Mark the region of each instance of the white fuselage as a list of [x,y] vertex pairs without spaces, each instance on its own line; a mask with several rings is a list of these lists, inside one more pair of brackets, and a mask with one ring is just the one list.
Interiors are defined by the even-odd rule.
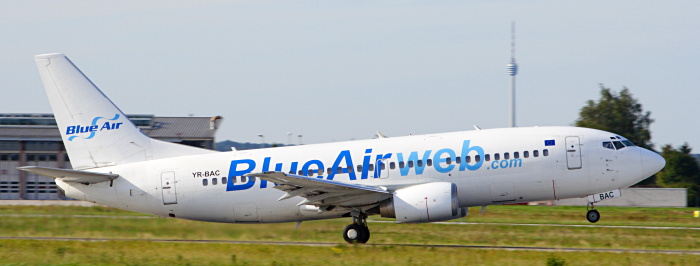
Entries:
[[121,176],[113,181],[87,185],[57,181],[67,196],[132,211],[194,220],[218,222],[287,222],[339,217],[349,211],[342,206],[322,212],[310,205],[296,205],[304,199],[299,197],[278,201],[284,192],[273,188],[274,184],[261,180],[242,176],[247,173],[278,171],[345,182],[381,186],[393,190],[417,184],[433,182],[450,182],[457,185],[460,207],[492,205],[579,197],[632,185],[653,174],[657,169],[645,169],[643,154],[652,152],[635,146],[613,149],[605,148],[602,143],[616,136],[612,133],[590,129],[570,127],[535,127],[482,130],[287,147],[227,152],[162,159],[91,169],[89,171],[116,174]]

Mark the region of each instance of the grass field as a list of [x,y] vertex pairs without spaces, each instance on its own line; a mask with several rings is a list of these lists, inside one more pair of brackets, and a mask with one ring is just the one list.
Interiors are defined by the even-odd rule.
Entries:
[[[368,245],[349,245],[342,242],[341,231],[350,219],[304,222],[297,231],[294,223],[256,225],[207,223],[173,219],[166,219],[102,207],[16,206],[0,206],[0,237],[73,237],[131,239],[243,240],[319,242],[339,243],[333,247],[287,246],[255,244],[193,243],[134,241],[73,241],[0,239],[0,264],[184,264],[295,265],[360,264],[433,264],[544,265],[564,262],[568,265],[700,265],[700,255],[686,254],[537,251],[526,251],[404,246],[399,244],[502,246],[654,250],[673,250],[700,251],[700,231],[687,228],[700,228],[700,218],[693,218],[691,208],[598,208],[603,218],[593,227],[543,226],[517,225],[522,224],[538,224],[591,225],[584,219],[585,207],[521,206],[490,206],[482,216],[477,208],[471,209],[469,217],[455,221],[485,224],[392,224],[371,216],[369,224],[373,234]],[[680,229],[658,229],[610,227],[604,225],[627,226],[684,227]],[[379,246],[370,244],[388,244]]]

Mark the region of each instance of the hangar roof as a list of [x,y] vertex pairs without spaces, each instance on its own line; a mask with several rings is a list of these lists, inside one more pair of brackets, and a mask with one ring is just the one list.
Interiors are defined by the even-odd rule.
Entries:
[[[212,117],[158,117],[151,115],[127,115],[141,130],[145,134],[150,137],[162,139],[213,139],[222,119],[220,116]],[[58,127],[52,114],[0,114],[0,140],[37,140],[56,141],[60,140],[60,133]]]

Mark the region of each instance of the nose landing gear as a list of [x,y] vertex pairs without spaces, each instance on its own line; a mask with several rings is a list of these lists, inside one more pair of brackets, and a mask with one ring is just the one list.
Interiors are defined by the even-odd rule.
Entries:
[[[587,208],[588,211],[587,212],[586,216],[587,220],[591,223],[595,223],[600,220],[600,215],[598,211],[594,209],[593,203],[588,203]],[[589,208],[590,205],[590,210]]]
[[343,237],[345,241],[351,244],[357,244],[355,243],[364,244],[369,240],[370,236],[370,232],[367,225],[366,219],[367,215],[363,213],[353,213],[353,223],[346,226],[343,232]]
[[587,209],[588,211],[586,215],[587,220],[591,223],[595,223],[599,221],[600,215],[598,211],[594,209],[594,203],[609,199],[617,198],[621,197],[621,193],[620,189],[615,189],[610,191],[594,194],[588,195],[587,199],[588,199]]

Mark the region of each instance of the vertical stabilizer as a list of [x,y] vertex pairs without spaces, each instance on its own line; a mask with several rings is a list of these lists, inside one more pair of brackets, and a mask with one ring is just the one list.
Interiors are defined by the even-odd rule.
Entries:
[[74,169],[84,169],[178,156],[207,153],[212,151],[154,140],[144,135],[124,114],[119,108],[115,105],[63,54],[44,54],[35,56],[35,61],[52,108],[65,146]]

